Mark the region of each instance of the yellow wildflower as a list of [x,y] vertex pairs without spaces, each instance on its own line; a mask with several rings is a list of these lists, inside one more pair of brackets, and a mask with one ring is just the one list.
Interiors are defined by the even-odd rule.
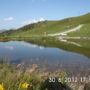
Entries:
[[2,84],[0,84],[0,90],[4,90],[4,85]]
[[29,88],[30,84],[26,83],[25,83],[21,85],[23,86],[21,87],[25,88]]

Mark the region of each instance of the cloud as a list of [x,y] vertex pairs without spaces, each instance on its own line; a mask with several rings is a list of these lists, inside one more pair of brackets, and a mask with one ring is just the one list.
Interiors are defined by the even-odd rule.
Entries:
[[12,46],[5,46],[5,48],[10,50],[14,50],[14,47]]
[[24,46],[32,48],[37,48],[41,50],[45,49],[44,48],[43,46],[39,46],[35,44],[25,43],[23,43],[23,47]]
[[21,23],[24,25],[26,25],[39,22],[45,21],[45,19],[44,18],[40,18],[39,20],[34,19],[30,20],[27,20]]
[[14,20],[14,17],[8,17],[3,19],[5,20],[3,21],[10,21]]
[[22,23],[23,25],[27,25],[33,23],[37,23],[37,20],[33,19],[34,20],[27,20]]
[[39,22],[40,21],[45,21],[45,19],[44,18],[40,18]]
[[39,47],[37,45],[28,43],[23,43],[23,46],[30,47],[30,48],[34,48]]

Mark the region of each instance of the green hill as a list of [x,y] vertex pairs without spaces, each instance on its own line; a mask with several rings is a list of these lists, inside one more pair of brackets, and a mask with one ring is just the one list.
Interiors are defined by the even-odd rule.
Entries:
[[45,21],[31,24],[27,25],[16,30],[12,30],[3,32],[1,35],[1,36],[5,36],[20,37],[31,37],[35,36],[33,37],[39,36],[37,37],[43,36],[47,36],[49,34],[62,33],[66,31],[74,28],[81,24],[85,24],[84,25],[80,30],[69,33],[68,32],[68,36],[79,36],[90,37],[90,13],[88,13],[88,14],[76,17],[67,18],[62,20],[54,21]]
[[80,37],[78,36],[83,37],[90,37],[90,24],[85,24],[80,30],[69,33],[68,32],[68,36],[70,36],[75,37],[73,36],[77,37],[75,36]]

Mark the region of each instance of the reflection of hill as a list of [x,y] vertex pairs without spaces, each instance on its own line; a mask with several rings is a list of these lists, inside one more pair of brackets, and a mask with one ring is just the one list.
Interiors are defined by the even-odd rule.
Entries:
[[[45,47],[53,47],[62,49],[66,51],[69,51],[79,53],[84,55],[90,58],[90,40],[71,40],[72,41],[81,45],[81,47],[78,46],[71,43],[72,44],[65,42],[54,40],[46,40],[40,41],[36,40],[38,41],[27,41],[31,43],[32,43],[36,44],[35,43],[39,45],[41,45]],[[70,39],[69,41],[70,43]]]
[[[26,39],[28,38],[24,39],[26,38],[21,39],[19,38],[20,39],[17,38],[15,39],[14,40],[17,41],[25,41],[29,43],[36,44],[39,46],[50,47],[58,48],[62,49],[66,51],[74,52],[85,55],[86,56],[90,58],[90,40],[80,40],[82,39],[76,40],[68,40],[68,42],[65,42],[57,40],[53,38],[30,38]],[[11,38],[10,40],[8,39],[6,39],[2,40],[4,39],[0,40],[2,42],[6,42],[11,41]],[[13,41],[13,38],[12,40]]]

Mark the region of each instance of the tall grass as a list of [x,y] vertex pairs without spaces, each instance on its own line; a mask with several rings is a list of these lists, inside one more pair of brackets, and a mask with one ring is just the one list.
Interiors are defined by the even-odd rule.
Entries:
[[[49,73],[51,74],[43,73],[31,73],[26,70],[27,71],[19,70],[17,67],[6,62],[2,62],[4,61],[0,62],[0,90],[90,90],[90,84],[85,84],[85,86],[84,88],[84,84],[73,83],[65,82],[65,78],[67,77],[67,73],[66,73],[62,71],[63,72]],[[58,80],[61,79],[60,81]]]
[[[37,73],[32,73],[25,71],[17,69],[17,67],[6,62],[2,62],[4,61],[0,62],[0,90],[43,90],[44,87],[44,90],[48,87],[46,86],[45,88],[44,81],[46,84],[45,80],[47,80],[50,76],[45,74]],[[58,84],[61,85],[66,84],[63,82],[63,81],[65,77],[65,73],[61,74],[60,77],[62,77],[62,82],[64,84],[61,84],[61,82]],[[49,83],[48,81],[47,83]],[[48,88],[50,88],[49,86]],[[54,86],[53,88],[55,88]],[[53,77],[53,74],[52,75]]]

